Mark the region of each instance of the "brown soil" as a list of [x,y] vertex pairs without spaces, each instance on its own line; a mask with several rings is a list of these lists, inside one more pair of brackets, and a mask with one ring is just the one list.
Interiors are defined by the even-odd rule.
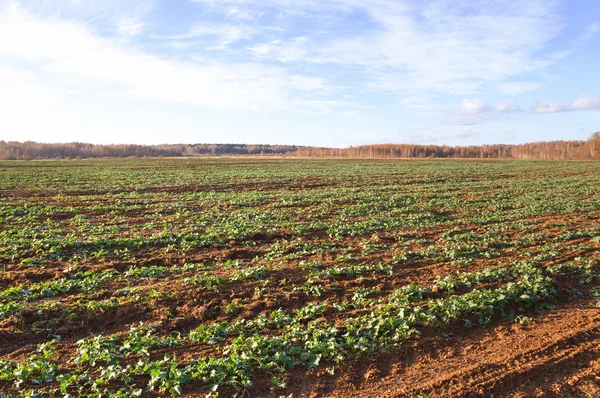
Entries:
[[[101,258],[88,257],[72,262],[61,259],[46,259],[42,267],[21,267],[21,260],[36,256],[34,250],[25,249],[13,259],[5,262],[0,278],[0,289],[63,278],[69,272],[115,270],[121,273],[144,266],[176,267],[188,263],[204,263],[209,271],[205,273],[224,279],[224,285],[216,289],[187,284],[169,275],[155,279],[131,278],[126,282],[109,281],[92,297],[98,301],[112,298],[117,290],[128,287],[140,293],[161,292],[161,296],[140,304],[127,302],[111,309],[88,309],[76,307],[87,297],[81,293],[60,294],[30,302],[31,308],[0,321],[0,356],[20,361],[35,349],[35,345],[48,340],[50,329],[63,337],[58,352],[61,357],[68,358],[74,355],[76,340],[98,334],[126,333],[129,327],[140,322],[159,326],[162,333],[187,332],[203,324],[253,318],[279,308],[291,313],[308,302],[349,301],[357,288],[373,287],[380,295],[412,283],[430,287],[438,276],[452,275],[459,271],[477,272],[513,260],[521,260],[541,253],[541,246],[552,241],[550,235],[564,232],[556,226],[598,228],[598,210],[546,215],[533,215],[523,220],[536,228],[525,233],[512,225],[515,215],[485,225],[461,223],[459,208],[454,215],[461,232],[484,232],[486,226],[505,223],[507,239],[516,239],[538,232],[547,234],[528,247],[504,249],[498,258],[475,258],[464,264],[423,257],[391,263],[396,249],[421,252],[443,239],[448,225],[381,232],[358,236],[333,237],[323,230],[297,232],[283,227],[234,239],[223,237],[210,246],[193,246],[184,254],[168,251],[162,246],[129,247],[132,259],[122,260],[112,252]],[[458,325],[445,328],[423,328],[421,336],[410,340],[391,353],[374,354],[336,368],[333,376],[323,367],[317,370],[295,369],[289,372],[289,385],[284,391],[273,391],[271,376],[257,371],[247,395],[253,397],[378,397],[463,397],[478,396],[501,397],[600,397],[600,308],[588,297],[570,301],[568,281],[561,284],[557,308],[538,314],[526,313],[534,319],[525,325],[496,318],[491,326],[468,328]],[[81,215],[97,226],[123,226],[123,231],[110,233],[121,237],[148,236],[157,231],[135,228],[155,219],[157,214],[173,214],[177,209],[157,207],[158,203],[169,204],[177,193],[210,191],[217,192],[303,191],[331,186],[352,187],[353,181],[331,182],[324,178],[276,182],[249,182],[214,186],[185,185],[107,190],[0,190],[0,197],[9,201],[72,206],[78,210],[38,216],[39,224],[52,219],[66,232],[78,231],[73,216]],[[369,274],[354,278],[337,278],[318,281],[326,290],[318,297],[292,290],[307,280],[307,271],[301,268],[300,261],[318,261],[324,267],[338,266],[342,250],[314,254],[298,253],[296,257],[271,260],[264,257],[278,241],[287,240],[290,246],[298,237],[305,243],[338,245],[357,260],[349,260],[344,264],[372,263],[393,264],[393,275]],[[581,238],[561,240],[564,249],[543,265],[550,266],[600,252],[600,242]],[[183,360],[217,355],[213,346],[200,344],[158,350],[151,354],[158,359],[167,353]],[[252,266],[274,266],[264,280],[234,278],[235,268],[222,265],[229,260],[241,260]],[[90,205],[114,201],[110,194],[136,192],[144,195],[127,203],[132,209],[119,211],[119,219],[110,211],[88,209]],[[183,387],[187,396],[205,396],[207,385],[196,382]],[[445,180],[436,178],[422,179],[398,174],[405,185],[431,184]],[[376,235],[381,248],[362,253],[362,242]],[[256,210],[285,207],[266,196],[266,204],[257,205]],[[40,310],[34,306],[49,301],[60,301],[60,308]],[[319,221],[325,224],[338,209],[332,206],[330,214],[319,213]],[[181,201],[180,210],[196,211],[196,203]],[[230,202],[214,205],[222,210],[235,210],[238,205]],[[70,248],[60,251],[67,259],[81,248]],[[255,297],[254,291],[265,281],[263,296]],[[324,313],[326,320],[336,322],[338,313]],[[337,207],[356,205],[356,200],[337,202]],[[515,179],[531,178],[506,175],[497,178]],[[227,313],[224,307],[235,304],[238,308]],[[361,309],[344,315],[357,315],[369,310]],[[66,309],[76,309],[71,320],[67,315]],[[462,200],[476,198],[466,191]],[[587,249],[574,247],[586,243]],[[404,233],[416,238],[401,238]],[[494,282],[480,287],[495,287]],[[294,214],[299,223],[305,220]],[[226,390],[219,395],[229,397]],[[378,184],[374,174],[372,184]]]
[[[532,322],[526,325],[505,321],[494,327],[473,329],[456,328],[442,332],[433,331],[389,354],[383,354],[364,359],[344,369],[337,369],[334,377],[324,373],[295,375],[290,391],[294,396],[319,397],[501,397],[600,397],[600,309],[590,305],[563,305],[551,312],[534,318]],[[254,396],[261,396],[268,391],[256,391]]]

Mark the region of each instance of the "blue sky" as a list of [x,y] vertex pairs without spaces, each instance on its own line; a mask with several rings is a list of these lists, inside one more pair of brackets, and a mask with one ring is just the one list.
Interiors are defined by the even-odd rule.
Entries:
[[451,1],[367,0],[0,0],[0,139],[51,142],[80,141],[98,143],[273,143],[340,147],[372,143],[404,143],[466,145],[565,139],[585,139],[600,128],[600,3],[596,0]]

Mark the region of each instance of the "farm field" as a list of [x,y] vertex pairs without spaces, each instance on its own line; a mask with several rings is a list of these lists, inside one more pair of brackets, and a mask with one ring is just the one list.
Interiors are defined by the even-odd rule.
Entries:
[[32,161],[1,161],[0,170],[0,396],[101,397],[167,396],[336,397],[600,396],[600,163],[531,161],[274,159],[252,158],[191,158],[187,159]]

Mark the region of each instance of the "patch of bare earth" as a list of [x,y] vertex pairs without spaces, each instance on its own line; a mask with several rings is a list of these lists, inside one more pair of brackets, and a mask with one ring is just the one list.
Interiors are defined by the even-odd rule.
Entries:
[[463,397],[467,396],[512,397],[596,397],[600,396],[600,309],[591,305],[561,306],[551,312],[535,318],[527,325],[504,322],[494,328],[466,329],[455,329],[448,333],[424,335],[413,343],[408,343],[393,353],[357,362],[334,377],[313,378],[309,392],[304,386],[306,396],[354,397],[415,397],[419,396],[440,397]]

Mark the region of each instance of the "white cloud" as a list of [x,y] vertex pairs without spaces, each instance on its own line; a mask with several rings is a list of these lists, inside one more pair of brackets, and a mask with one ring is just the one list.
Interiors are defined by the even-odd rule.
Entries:
[[45,76],[45,85],[51,82],[58,87],[74,87],[93,96],[110,95],[187,104],[219,109],[249,109],[263,111],[309,109],[315,108],[312,104],[303,105],[302,92],[325,91],[325,83],[322,79],[287,73],[283,68],[252,63],[223,63],[207,60],[194,63],[170,59],[137,50],[116,41],[95,35],[85,25],[59,20],[37,18],[18,7],[9,7],[0,12],[0,37],[10,37],[12,40],[0,40],[0,56],[26,61],[37,74]]
[[134,36],[139,34],[143,30],[145,26],[144,22],[138,19],[131,17],[121,17],[118,22],[117,27],[119,33],[125,36]]
[[[299,115],[343,116],[350,120],[377,120],[393,107],[413,123],[418,123],[416,109],[432,118],[456,98],[487,98],[486,90],[510,97],[540,88],[539,76],[573,49],[556,49],[567,40],[556,40],[568,17],[560,15],[556,0],[534,0],[510,3],[491,0],[433,0],[422,2],[407,0],[197,0],[185,6],[196,9],[183,17],[175,12],[161,13],[172,2],[152,0],[0,0],[0,37],[9,39],[0,40],[0,101],[4,115],[17,108],[10,100],[16,98],[23,115],[51,103],[54,109],[63,106],[62,116],[85,102],[106,105],[106,115],[117,111],[115,103],[172,107],[189,112],[189,105],[227,114],[232,120],[251,113],[271,120],[262,113],[282,111]],[[464,99],[443,123],[468,126],[506,117],[504,113],[521,111],[511,99],[493,106],[478,99]],[[597,96],[587,95],[565,105],[548,104],[531,108],[537,112],[598,109]],[[585,32],[588,39],[598,32],[598,26],[591,24]],[[448,140],[445,129],[428,139]],[[363,104],[378,104],[377,109],[366,108]],[[384,118],[394,123],[394,114]]]
[[276,40],[251,46],[248,49],[253,55],[262,58],[274,59],[285,63],[292,62],[302,62],[309,57],[309,50],[306,46],[308,39],[307,37],[297,37],[286,41]]
[[[262,2],[247,0],[221,2],[222,7],[294,7],[309,12],[335,9],[341,15],[352,10],[367,13],[374,24],[373,28],[360,34],[339,36],[314,34],[300,45],[292,41],[284,41],[276,46],[269,42],[258,43],[249,48],[255,54],[276,60],[282,60],[282,53],[295,54],[284,58],[310,63],[324,63],[367,68],[371,89],[415,94],[415,91],[460,94],[472,94],[488,83],[498,83],[523,73],[540,71],[561,59],[556,53],[539,57],[539,50],[558,34],[563,26],[556,11],[556,2],[537,0],[522,4],[500,4],[492,1],[474,2],[460,2],[438,1],[423,3],[377,0],[366,2],[355,0],[339,0],[330,2],[274,0]],[[535,89],[539,84],[530,82],[516,82],[499,87],[509,95]],[[216,2],[205,0],[198,1],[216,6]]]
[[205,23],[192,27],[188,32],[181,34],[162,37],[163,38],[178,40],[198,39],[205,38],[210,39],[208,49],[223,49],[232,44],[242,40],[250,40],[260,29],[253,26],[242,24],[230,25],[232,24],[223,24]]
[[227,9],[226,15],[232,19],[241,20],[253,20],[257,19],[261,14],[248,9],[243,9],[240,7],[235,6]]
[[580,96],[573,101],[570,105],[570,109],[575,110],[600,110],[600,95],[585,94]]
[[534,114],[546,114],[553,113],[564,112],[568,110],[566,107],[549,101],[542,100],[538,101],[531,107],[530,112]]
[[484,103],[482,100],[476,99],[471,100],[467,99],[463,99],[459,106],[457,106],[452,115],[444,121],[445,124],[454,125],[473,125],[482,123],[489,119],[492,108]]
[[518,112],[521,110],[515,103],[514,99],[511,98],[501,103],[496,106],[496,110],[502,113],[514,112]]
[[[252,42],[245,48],[257,61],[275,60],[285,63],[331,64],[360,71],[367,80],[357,83],[370,90],[403,93],[403,98],[446,94],[473,94],[489,83],[497,83],[507,94],[535,89],[537,83],[527,82],[502,83],[504,79],[526,72],[539,71],[556,61],[552,56],[540,57],[538,51],[560,32],[562,26],[553,1],[534,0],[525,5],[499,5],[492,1],[456,3],[436,1],[425,4],[383,0],[365,2],[358,0],[334,0],[327,2],[312,0],[222,0],[195,0],[211,12],[221,12],[227,20],[244,20],[269,13],[280,22],[276,33],[263,34],[270,29],[242,23],[214,22],[198,22],[185,32],[166,36],[174,40],[173,48],[191,50],[194,40],[202,39],[206,49],[222,50],[239,41]],[[191,66],[125,48],[116,48],[114,44],[95,35],[83,26],[65,22],[29,21],[30,33],[15,25],[2,29],[11,38],[15,32],[26,37],[15,40],[12,50],[20,56],[29,56],[53,52],[52,57],[58,52],[62,56],[51,60],[54,70],[80,74],[83,68],[90,68],[87,78],[108,75],[87,60],[113,56],[120,62],[138,65],[152,59],[150,63],[162,73],[167,69],[181,67],[189,78]],[[279,19],[296,18],[298,13],[320,18],[324,15],[344,28],[343,36],[333,28],[301,30],[306,34],[288,38],[287,25]],[[125,8],[120,7],[119,31],[125,35],[135,35],[148,28],[138,17],[123,17]],[[244,76],[247,62],[223,62],[215,68],[222,68],[228,82],[232,73],[241,73],[244,84],[255,85]],[[358,12],[368,16],[370,27],[362,32],[348,30],[345,18]],[[196,72],[204,77],[193,81],[222,81],[212,67],[207,74],[203,65]],[[253,63],[249,70],[260,68],[273,72],[274,77],[289,75],[285,70]],[[472,124],[481,122],[471,113],[465,112],[457,124]],[[160,80],[129,91],[149,95],[149,85],[160,86]],[[70,36],[66,42],[70,47],[51,44],[66,36]],[[99,62],[104,66],[116,72],[109,62]],[[116,0],[97,0],[102,4],[112,4]],[[187,103],[191,94],[177,94],[185,97]],[[76,55],[82,48],[87,56]],[[123,3],[140,4],[139,0]],[[39,38],[47,34],[56,37]],[[205,58],[201,64],[210,63]]]
[[[443,123],[450,125],[475,125],[500,118],[502,114],[522,112],[522,109],[515,102],[512,98],[504,101],[494,107],[487,105],[482,101],[478,99],[464,99],[446,119],[442,120]],[[564,105],[545,100],[536,101],[529,109],[529,113],[534,114],[546,114],[575,111],[584,110],[600,110],[600,95],[586,94],[578,97],[568,105]]]
[[458,110],[459,113],[470,115],[478,115],[485,112],[490,110],[490,107],[484,104],[484,102],[478,99],[472,100],[465,99],[461,103]]
[[444,123],[450,125],[474,125],[484,123],[484,122],[500,118],[502,114],[521,111],[520,107],[517,106],[514,99],[510,98],[493,107],[486,104],[481,100],[477,99],[463,99],[459,106],[457,106],[452,114],[444,120]]
[[579,96],[568,105],[563,105],[544,100],[538,101],[531,108],[530,112],[536,114],[544,114],[564,112],[588,110],[600,110],[600,95],[590,94],[585,94]]
[[52,15],[64,19],[80,21],[90,26],[102,26],[108,30],[114,30],[119,31],[119,26],[123,23],[127,24],[127,20],[132,23],[137,24],[145,24],[145,18],[155,9],[156,5],[160,0],[0,0],[0,9],[20,8],[38,16],[43,15]]

